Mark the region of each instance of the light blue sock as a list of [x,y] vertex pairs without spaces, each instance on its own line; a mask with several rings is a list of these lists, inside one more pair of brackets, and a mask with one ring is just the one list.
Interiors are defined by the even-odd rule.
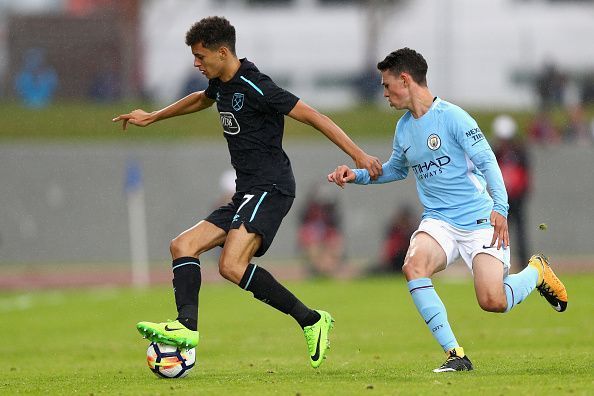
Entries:
[[459,346],[447,319],[447,313],[444,305],[434,289],[431,279],[427,278],[420,278],[408,281],[408,287],[415,305],[420,313],[432,334],[445,351]]
[[518,273],[504,277],[504,287],[507,299],[507,308],[505,312],[509,312],[513,307],[519,304],[535,289],[538,278],[538,271],[530,265],[525,268],[525,269]]

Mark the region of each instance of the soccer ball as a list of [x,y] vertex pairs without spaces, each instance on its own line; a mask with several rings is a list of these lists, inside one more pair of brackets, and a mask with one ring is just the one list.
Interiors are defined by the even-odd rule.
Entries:
[[175,346],[152,342],[147,349],[147,363],[152,372],[159,377],[164,378],[178,378],[185,377],[193,368],[195,364],[195,348],[187,349],[180,349]]

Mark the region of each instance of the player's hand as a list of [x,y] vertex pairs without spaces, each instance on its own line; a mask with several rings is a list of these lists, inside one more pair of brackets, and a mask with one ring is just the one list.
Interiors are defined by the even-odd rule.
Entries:
[[335,171],[329,174],[328,174],[327,178],[328,182],[334,183],[338,185],[339,187],[344,188],[346,183],[351,182],[355,180],[355,173],[346,165],[342,165],[337,167]]
[[506,249],[509,245],[509,238],[508,225],[506,217],[495,211],[492,211],[490,218],[490,224],[494,227],[494,231],[490,247],[493,247],[497,242],[497,248],[498,250],[502,247]]
[[111,120],[115,122],[123,121],[122,126],[124,131],[125,129],[126,131],[128,123],[134,125],[143,127],[148,125],[154,122],[153,113],[149,113],[141,109],[137,109],[127,114],[123,114],[116,117]]
[[376,180],[382,173],[382,165],[378,158],[367,154],[363,152],[363,155],[355,159],[355,164],[357,168],[362,169],[366,169],[369,173],[371,179]]

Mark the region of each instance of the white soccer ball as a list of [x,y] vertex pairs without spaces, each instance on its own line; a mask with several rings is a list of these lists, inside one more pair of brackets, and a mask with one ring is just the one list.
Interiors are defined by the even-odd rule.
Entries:
[[152,372],[160,378],[181,378],[186,376],[193,368],[195,364],[195,348],[187,349],[180,349],[174,346],[152,342],[147,349],[147,363]]

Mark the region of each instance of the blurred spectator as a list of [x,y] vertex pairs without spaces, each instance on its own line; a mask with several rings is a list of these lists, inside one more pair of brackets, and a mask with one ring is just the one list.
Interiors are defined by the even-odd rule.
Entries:
[[558,130],[554,124],[549,111],[545,110],[540,110],[535,116],[528,126],[528,135],[531,141],[541,144],[553,144],[558,143],[560,139]]
[[581,102],[585,104],[594,104],[594,72],[590,72],[585,75],[583,80],[581,88]]
[[[102,10],[111,8],[115,8],[119,5],[123,9],[122,4],[117,4],[125,1],[119,0],[66,0],[66,11],[72,15],[81,16],[86,16],[91,15],[96,12]],[[127,3],[130,3],[130,0],[126,0]]]
[[25,105],[32,108],[42,108],[49,104],[53,98],[58,82],[57,76],[53,68],[46,64],[45,54],[44,50],[37,48],[31,48],[25,54],[23,67],[17,75],[15,79],[15,89]]
[[377,87],[381,87],[381,76],[374,64],[373,64],[372,66],[365,68],[355,80],[355,87],[359,96],[359,100],[364,104],[374,103],[380,97],[381,90]]
[[520,262],[521,269],[527,265],[529,257],[528,237],[526,226],[526,202],[528,198],[531,186],[531,172],[528,152],[522,140],[516,138],[517,130],[517,125],[513,118],[507,115],[501,115],[495,118],[492,126],[493,132],[497,140],[495,144],[495,155],[502,173],[508,196],[509,207],[508,216],[508,222],[513,229],[511,238],[516,242],[512,246]]
[[544,63],[543,69],[537,77],[536,82],[536,88],[540,101],[540,108],[543,110],[549,109],[555,106],[561,106],[563,103],[567,80],[565,75],[559,70],[555,64],[551,62]]
[[187,78],[184,82],[181,94],[182,98],[194,92],[205,90],[208,86],[208,80],[200,73],[196,73],[196,71],[192,69],[188,74]]
[[590,126],[586,118],[585,110],[581,104],[576,104],[568,108],[568,118],[563,135],[563,141],[575,143],[582,145],[592,145],[592,134],[590,130]]
[[89,88],[89,97],[94,100],[100,102],[112,102],[121,99],[121,81],[119,73],[114,62],[105,62],[104,66],[101,69],[94,77]]
[[311,190],[300,217],[298,233],[298,246],[302,253],[311,276],[334,276],[343,264],[344,252],[343,236],[338,205],[331,191],[327,187],[316,184]]
[[380,262],[368,271],[371,274],[378,274],[401,273],[404,262],[412,234],[416,231],[418,224],[418,219],[416,213],[410,205],[404,205],[394,215],[387,226],[384,239],[381,250],[381,255]]

